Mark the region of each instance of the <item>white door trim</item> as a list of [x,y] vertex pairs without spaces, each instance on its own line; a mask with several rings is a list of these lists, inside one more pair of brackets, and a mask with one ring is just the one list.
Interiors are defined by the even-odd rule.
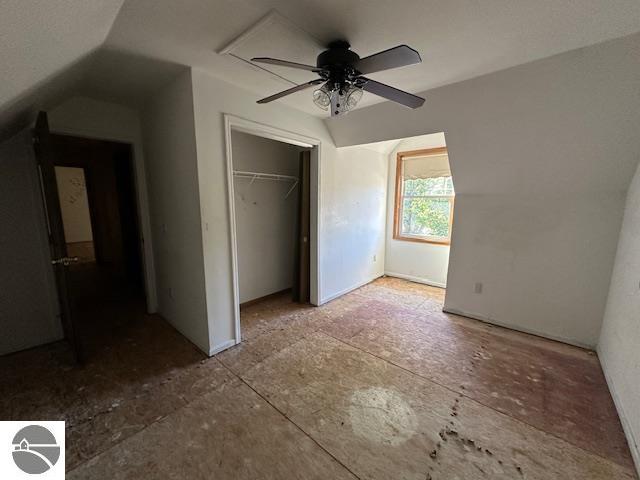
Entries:
[[321,201],[320,197],[321,173],[321,141],[315,138],[281,129],[228,114],[224,114],[225,131],[228,209],[229,210],[232,278],[232,285],[234,304],[235,344],[241,343],[240,309],[238,271],[238,260],[234,194],[232,147],[231,131],[237,131],[294,145],[311,148],[311,196],[310,219],[311,227],[310,250],[310,295],[312,304],[319,305],[321,297],[320,292],[321,281],[320,242],[321,222],[320,209]]

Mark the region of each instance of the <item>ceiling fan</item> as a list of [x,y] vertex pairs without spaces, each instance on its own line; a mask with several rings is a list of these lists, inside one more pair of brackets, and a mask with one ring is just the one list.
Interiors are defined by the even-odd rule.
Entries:
[[293,87],[260,100],[256,103],[264,104],[302,90],[323,84],[313,92],[313,102],[323,110],[330,110],[332,116],[343,114],[353,109],[357,104],[365,91],[414,109],[423,105],[425,99],[365,77],[363,75],[399,67],[420,63],[421,58],[418,52],[405,44],[362,58],[352,51],[348,42],[340,40],[329,44],[328,49],[319,54],[315,66],[265,57],[253,57],[250,61],[289,67],[310,71],[318,74],[320,78]]

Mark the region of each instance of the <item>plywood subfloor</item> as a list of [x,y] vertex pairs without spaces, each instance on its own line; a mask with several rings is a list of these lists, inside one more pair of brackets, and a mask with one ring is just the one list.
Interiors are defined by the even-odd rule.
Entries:
[[120,320],[94,343],[92,360],[82,370],[68,365],[63,344],[53,345],[0,359],[0,419],[66,419],[68,478],[154,478],[279,479],[283,478],[478,479],[636,479],[627,446],[596,356],[591,352],[440,312],[445,291],[386,277],[319,308],[295,305],[285,295],[245,308],[242,313],[244,343],[208,360],[158,317],[135,312],[106,312]]

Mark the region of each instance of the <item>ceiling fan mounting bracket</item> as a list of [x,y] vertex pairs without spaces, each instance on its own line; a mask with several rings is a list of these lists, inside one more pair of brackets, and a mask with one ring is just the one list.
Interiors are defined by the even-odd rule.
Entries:
[[328,50],[329,49],[349,49],[352,47],[351,46],[348,41],[347,41],[343,39],[340,39],[332,41],[327,45]]

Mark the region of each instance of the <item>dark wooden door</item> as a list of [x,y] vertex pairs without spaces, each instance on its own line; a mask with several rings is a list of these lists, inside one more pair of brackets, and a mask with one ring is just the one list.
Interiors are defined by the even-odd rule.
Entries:
[[52,266],[54,270],[59,302],[61,319],[65,338],[71,346],[76,362],[82,362],[82,354],[78,338],[77,326],[73,314],[73,304],[69,287],[68,272],[68,267],[76,259],[68,257],[55,172],[55,153],[52,147],[46,112],[39,112],[34,130],[34,149],[39,171],[48,230]]
[[295,297],[300,303],[308,303],[310,300],[310,155],[311,151],[304,151],[300,153],[300,194],[298,251],[299,255],[298,262],[298,276],[296,284],[298,290]]

